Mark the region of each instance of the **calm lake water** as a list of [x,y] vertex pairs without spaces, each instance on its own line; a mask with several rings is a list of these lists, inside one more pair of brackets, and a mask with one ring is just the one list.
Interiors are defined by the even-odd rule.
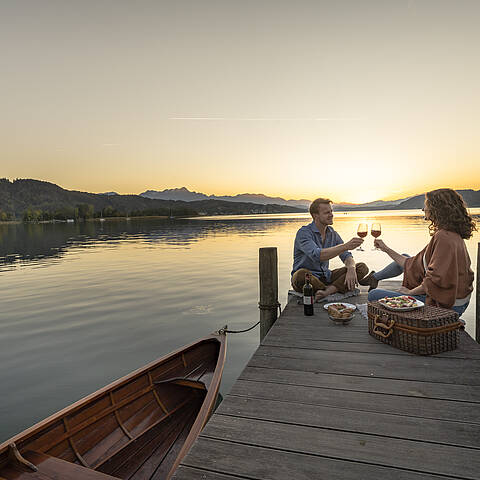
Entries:
[[[204,336],[226,324],[232,329],[243,329],[258,321],[258,251],[259,247],[274,246],[278,247],[280,303],[285,304],[289,285],[294,236],[299,227],[311,221],[308,214],[286,215],[219,217],[184,220],[162,220],[154,219],[57,224],[0,225],[0,386],[0,442],[93,391],[178,347]],[[420,211],[398,211],[394,212],[336,213],[334,226],[345,241],[354,236],[359,222],[381,221],[384,241],[400,253],[416,254],[429,240],[428,229]],[[258,345],[258,327],[248,333],[229,335],[227,360],[221,390],[225,395]],[[355,258],[377,271],[388,262],[385,253],[371,250],[374,237],[368,236],[364,244],[365,252],[354,252]],[[467,243],[472,263],[476,267],[477,246],[480,236],[478,232]],[[472,303],[464,315],[469,333],[473,335],[475,307]],[[332,267],[341,266],[338,258],[331,262]],[[478,219],[480,209],[471,209]]]

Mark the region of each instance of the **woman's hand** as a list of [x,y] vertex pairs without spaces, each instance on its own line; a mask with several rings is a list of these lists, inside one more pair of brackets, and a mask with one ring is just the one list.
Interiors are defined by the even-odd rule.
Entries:
[[375,239],[374,242],[374,246],[380,249],[381,251],[386,252],[386,251],[388,248],[386,244],[385,244],[383,240],[379,239]]
[[406,286],[401,286],[398,291],[400,292],[398,293],[401,293],[405,295],[409,295],[411,294],[411,290],[405,287]]

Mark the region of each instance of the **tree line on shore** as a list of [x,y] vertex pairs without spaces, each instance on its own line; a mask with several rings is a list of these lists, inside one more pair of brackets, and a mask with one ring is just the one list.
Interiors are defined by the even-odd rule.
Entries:
[[21,220],[25,222],[50,221],[59,220],[57,221],[78,220],[85,220],[99,218],[103,218],[151,216],[194,216],[198,214],[193,210],[186,208],[154,208],[146,210],[121,210],[108,206],[97,211],[92,204],[79,204],[73,207],[67,206],[51,210],[46,210],[30,207],[23,211],[19,219],[13,214],[0,209],[0,221],[7,222]]

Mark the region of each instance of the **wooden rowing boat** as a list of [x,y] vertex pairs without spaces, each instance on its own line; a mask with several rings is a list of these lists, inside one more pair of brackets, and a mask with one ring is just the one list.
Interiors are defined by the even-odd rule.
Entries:
[[201,431],[214,407],[221,379],[226,353],[226,335],[221,329],[208,337],[186,346],[118,380],[44,420],[0,445],[0,480],[35,480],[60,479],[105,480],[115,478],[135,480],[152,480],[169,479]]

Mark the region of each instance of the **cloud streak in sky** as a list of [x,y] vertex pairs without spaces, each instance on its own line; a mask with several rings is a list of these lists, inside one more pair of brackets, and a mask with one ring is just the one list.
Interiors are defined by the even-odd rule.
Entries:
[[360,121],[365,120],[365,117],[216,117],[189,116],[185,117],[171,117],[168,119],[177,121],[181,120],[186,121]]

